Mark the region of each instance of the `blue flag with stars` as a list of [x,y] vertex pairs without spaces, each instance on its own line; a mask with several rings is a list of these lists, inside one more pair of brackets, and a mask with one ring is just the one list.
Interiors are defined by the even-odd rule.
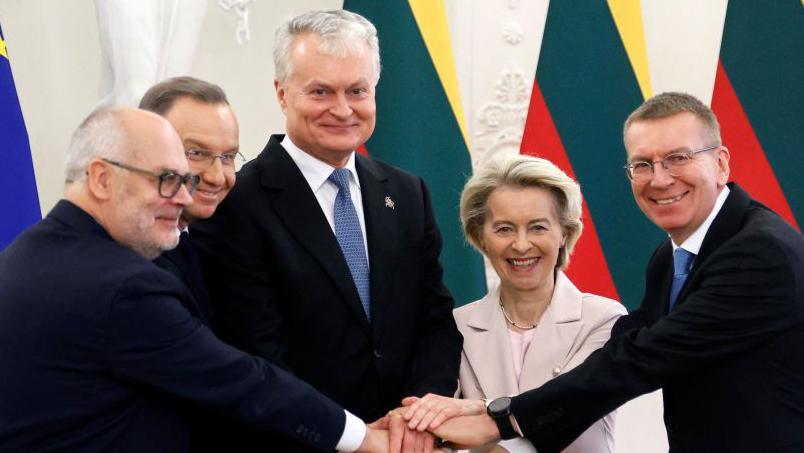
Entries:
[[4,248],[24,229],[41,219],[41,215],[28,137],[16,92],[4,36],[0,26],[0,161],[4,167],[4,175],[0,180],[0,251]]

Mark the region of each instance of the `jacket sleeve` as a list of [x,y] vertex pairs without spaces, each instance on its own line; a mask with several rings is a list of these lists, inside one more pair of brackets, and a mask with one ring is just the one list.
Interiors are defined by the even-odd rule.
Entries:
[[222,342],[182,306],[175,294],[165,290],[171,284],[152,272],[140,274],[128,280],[118,292],[109,312],[108,360],[110,372],[122,379],[138,382],[184,399],[193,401],[263,430],[283,433],[319,450],[333,450],[345,427],[345,413],[343,409],[307,384],[263,360],[240,351]]
[[560,451],[597,419],[635,397],[662,387],[676,379],[691,374],[715,361],[727,359],[770,339],[790,328],[797,322],[795,270],[799,265],[770,234],[763,233],[724,243],[700,268],[699,283],[671,315],[663,317],[649,327],[628,330],[610,341],[578,367],[536,389],[516,397],[512,404],[513,413],[524,432],[541,453]]

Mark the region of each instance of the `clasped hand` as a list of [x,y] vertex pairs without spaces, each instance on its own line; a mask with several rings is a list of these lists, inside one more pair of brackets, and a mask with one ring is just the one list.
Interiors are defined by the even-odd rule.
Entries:
[[[428,394],[422,398],[414,397],[405,398],[402,402],[402,407],[393,410],[383,417],[368,426],[367,441],[370,437],[377,440],[369,443],[373,448],[358,450],[368,452],[379,451],[423,453],[444,451],[436,448],[436,438],[446,440],[451,448],[470,448],[485,445],[496,440],[499,436],[496,424],[487,416],[484,402],[479,400],[456,399],[432,394]],[[381,447],[386,441],[387,451]]]

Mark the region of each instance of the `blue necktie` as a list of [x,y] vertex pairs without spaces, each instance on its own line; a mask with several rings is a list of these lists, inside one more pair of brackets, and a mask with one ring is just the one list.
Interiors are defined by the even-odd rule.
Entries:
[[335,234],[345,258],[367,317],[370,322],[370,285],[368,264],[359,219],[351,199],[349,185],[349,170],[342,168],[334,170],[328,179],[339,188],[335,201],[334,212]]
[[670,295],[670,302],[668,312],[672,310],[675,304],[680,291],[686,280],[690,270],[693,261],[696,255],[682,248],[677,248],[674,252],[673,256],[674,266],[674,272]]

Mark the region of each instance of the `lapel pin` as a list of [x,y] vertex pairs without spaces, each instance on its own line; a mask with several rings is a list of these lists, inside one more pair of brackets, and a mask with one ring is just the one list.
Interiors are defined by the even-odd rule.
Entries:
[[394,209],[395,207],[394,201],[392,200],[390,196],[386,196],[384,200],[385,202],[385,206],[388,208]]

